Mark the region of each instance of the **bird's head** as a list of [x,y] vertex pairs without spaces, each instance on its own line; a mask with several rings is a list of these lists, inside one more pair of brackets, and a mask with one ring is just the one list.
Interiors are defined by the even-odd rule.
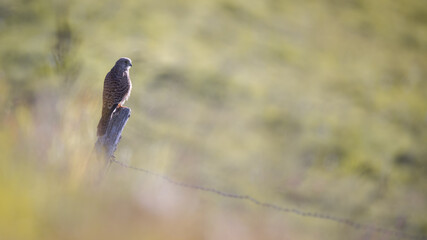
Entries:
[[132,63],[131,59],[126,57],[124,57],[120,58],[116,63],[115,66],[116,66],[122,70],[124,71],[128,71],[130,68],[131,66],[132,68]]

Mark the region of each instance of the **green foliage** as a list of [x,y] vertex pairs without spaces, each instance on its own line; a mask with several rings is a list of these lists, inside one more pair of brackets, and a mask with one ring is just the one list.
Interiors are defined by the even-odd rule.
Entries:
[[400,1],[336,0],[294,2],[273,0],[252,2],[237,0],[209,1],[93,1],[1,0],[0,6],[0,137],[0,239],[193,239],[277,239],[287,235],[291,239],[360,239],[365,232],[345,229],[335,224],[261,210],[250,205],[173,188],[114,165],[103,183],[97,183],[97,166],[90,157],[95,139],[96,125],[100,115],[103,78],[119,57],[126,56],[134,60],[131,72],[133,90],[127,106],[132,107],[132,114],[116,154],[118,159],[191,183],[217,187],[226,191],[250,194],[264,201],[352,218],[361,222],[427,235],[427,180],[427,5],[421,0]]

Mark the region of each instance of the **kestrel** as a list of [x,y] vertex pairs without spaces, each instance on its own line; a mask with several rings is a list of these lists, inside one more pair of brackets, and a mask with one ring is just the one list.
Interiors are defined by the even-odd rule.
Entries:
[[131,91],[132,86],[131,81],[129,75],[129,70],[132,65],[131,59],[124,57],[118,60],[115,64],[113,68],[107,74],[104,81],[103,98],[102,115],[97,127],[97,136],[101,136],[105,135],[109,122],[113,112],[118,108],[122,107],[125,101],[127,101]]

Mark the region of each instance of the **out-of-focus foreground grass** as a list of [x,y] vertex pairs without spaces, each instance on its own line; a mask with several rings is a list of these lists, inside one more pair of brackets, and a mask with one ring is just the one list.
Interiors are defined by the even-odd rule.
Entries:
[[[131,72],[133,91],[127,104],[133,111],[116,154],[117,160],[167,175],[176,180],[254,196],[263,201],[352,219],[357,222],[418,234],[427,234],[427,5],[422,0],[390,1],[383,0],[313,1],[248,1],[234,0],[212,1],[118,1],[0,0],[0,187],[0,239],[330,239],[379,239],[376,233],[354,229],[331,222],[279,213],[243,202],[175,187],[156,179],[114,164],[100,183],[98,166],[91,157],[97,122],[100,116],[103,78],[118,58],[124,55],[134,60]],[[394,239],[386,235],[381,239]]]

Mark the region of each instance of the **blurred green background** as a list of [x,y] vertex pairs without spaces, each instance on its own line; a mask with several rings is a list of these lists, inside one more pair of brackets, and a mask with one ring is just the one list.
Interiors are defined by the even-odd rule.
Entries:
[[133,110],[116,153],[117,160],[167,175],[179,181],[213,187],[229,192],[248,194],[262,201],[351,219],[357,222],[427,236],[427,3],[422,0],[404,0],[245,1],[241,0],[161,1],[138,0],[120,1],[0,0],[0,202],[0,239],[10,240],[33,239],[349,239],[395,239],[394,237],[321,220],[277,212],[245,202],[227,199],[207,193],[178,188],[162,181],[114,164],[100,183],[99,168],[91,154],[96,138],[96,126],[100,116],[102,85],[105,76],[119,57],[126,56],[134,60],[130,75],[134,89],[126,105]]

